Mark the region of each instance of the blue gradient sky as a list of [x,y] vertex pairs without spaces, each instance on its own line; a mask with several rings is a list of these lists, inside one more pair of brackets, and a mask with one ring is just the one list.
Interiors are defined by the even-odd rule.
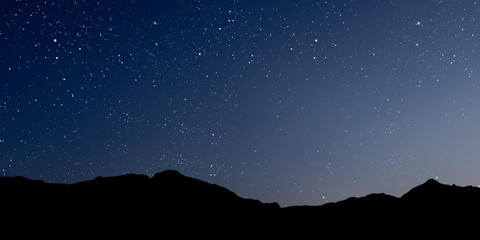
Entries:
[[283,206],[306,204],[315,205],[376,192],[399,195],[430,178],[438,178],[441,182],[460,185],[480,185],[480,140],[480,30],[478,21],[480,4],[475,1],[353,1],[66,1],[7,1],[0,2],[0,172],[6,176],[21,175],[50,182],[73,182],[126,173],[152,174],[167,169],[176,169],[184,174],[224,186],[242,196],[267,201],[277,201]]

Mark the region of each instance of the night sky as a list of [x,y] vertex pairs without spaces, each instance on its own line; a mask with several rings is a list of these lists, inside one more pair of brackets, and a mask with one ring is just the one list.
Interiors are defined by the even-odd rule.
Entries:
[[306,204],[315,205],[380,191],[398,196],[431,177],[448,184],[479,185],[480,179],[480,2],[442,0],[263,1],[224,0],[220,1],[175,1],[51,0],[39,1],[5,0],[0,3],[0,172],[4,176],[24,176],[49,182],[70,183],[92,179],[97,176],[108,176],[135,173],[151,175],[167,169],[175,169],[184,174],[226,187],[241,196],[268,202],[276,201],[285,206]]

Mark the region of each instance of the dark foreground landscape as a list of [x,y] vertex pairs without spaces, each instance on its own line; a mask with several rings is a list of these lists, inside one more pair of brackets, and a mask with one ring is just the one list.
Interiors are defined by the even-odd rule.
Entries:
[[0,183],[2,218],[9,221],[3,224],[4,230],[10,227],[61,228],[75,229],[83,232],[92,230],[113,231],[117,234],[127,231],[147,232],[152,231],[168,231],[179,228],[184,229],[186,234],[192,234],[191,229],[201,229],[205,231],[224,230],[240,231],[244,233],[250,230],[280,235],[284,232],[304,234],[353,235],[363,233],[369,234],[380,230],[399,234],[409,232],[439,233],[456,231],[475,230],[480,216],[480,189],[472,186],[463,187],[445,185],[431,179],[411,190],[399,198],[383,194],[372,194],[359,198],[351,198],[335,203],[330,203],[320,206],[299,206],[282,208],[276,203],[263,203],[257,200],[241,198],[234,193],[222,187],[182,175],[176,171],[169,170],[157,174],[153,177],[132,174],[114,177],[98,177],[90,181],[67,185],[63,184],[51,184],[22,177],[1,177]]

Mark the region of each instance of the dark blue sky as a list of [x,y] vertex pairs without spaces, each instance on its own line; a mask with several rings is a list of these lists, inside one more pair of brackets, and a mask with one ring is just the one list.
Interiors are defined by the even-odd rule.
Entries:
[[480,137],[480,30],[479,26],[480,4],[475,1],[385,1],[381,0],[323,1],[65,1],[49,0],[43,1],[7,0],[0,3],[0,172],[7,176],[19,175],[51,182],[71,183],[96,177],[131,173],[152,174],[167,169],[175,169],[187,175],[224,186],[245,197],[278,202],[283,206],[303,204],[315,205],[376,192],[400,195],[429,178],[437,178],[442,182],[461,185],[480,185],[480,151],[478,146]]

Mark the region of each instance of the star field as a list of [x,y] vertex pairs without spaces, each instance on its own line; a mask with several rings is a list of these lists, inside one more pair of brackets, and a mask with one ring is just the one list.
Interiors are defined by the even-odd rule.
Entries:
[[129,173],[153,174],[166,169],[175,169],[187,175],[224,186],[242,196],[267,201],[277,201],[283,206],[305,204],[314,205],[377,192],[399,195],[428,178],[436,177],[444,182],[462,185],[478,185],[480,165],[477,143],[480,138],[480,69],[479,22],[480,4],[475,1],[382,1],[378,0],[324,1],[168,1],[52,0],[42,1],[6,0],[0,3],[0,173],[6,176],[20,175],[45,181],[70,183],[105,176]]

